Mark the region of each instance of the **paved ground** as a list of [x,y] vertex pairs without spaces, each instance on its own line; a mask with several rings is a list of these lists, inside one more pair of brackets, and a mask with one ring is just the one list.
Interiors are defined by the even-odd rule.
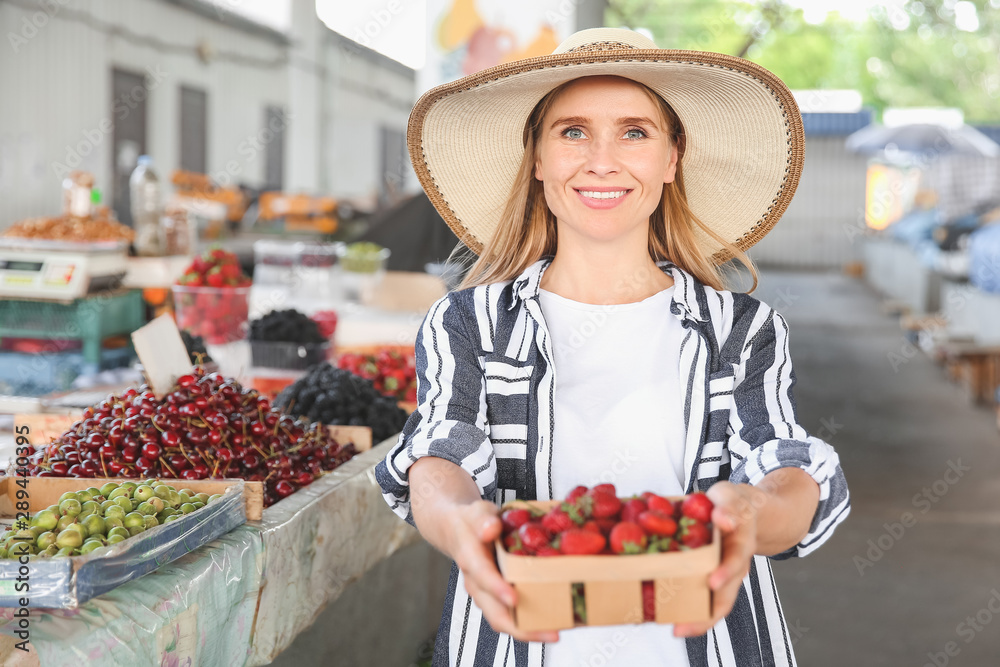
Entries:
[[1000,664],[1000,486],[1000,436],[993,411],[971,406],[959,386],[947,382],[942,369],[908,346],[895,319],[881,313],[877,296],[861,281],[836,274],[766,272],[756,296],[778,309],[789,320],[800,422],[813,434],[820,434],[837,448],[851,489],[853,510],[828,543],[810,557],[774,563],[787,618],[796,635],[795,652],[802,667],[884,666],[986,667]]

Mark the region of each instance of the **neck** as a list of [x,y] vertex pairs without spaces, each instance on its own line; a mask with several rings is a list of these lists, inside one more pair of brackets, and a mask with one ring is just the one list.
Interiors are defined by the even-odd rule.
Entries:
[[578,244],[571,238],[560,237],[556,255],[542,277],[540,287],[566,298],[583,303],[603,305],[631,303],[641,301],[671,286],[674,280],[655,264],[649,255],[644,237],[641,244],[634,242],[624,247],[620,244]]

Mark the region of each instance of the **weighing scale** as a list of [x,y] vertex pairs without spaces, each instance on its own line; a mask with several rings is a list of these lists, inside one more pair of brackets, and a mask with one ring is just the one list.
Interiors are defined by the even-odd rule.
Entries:
[[0,238],[0,297],[69,302],[98,290],[117,287],[127,272],[127,242],[121,241],[82,243],[14,238]]

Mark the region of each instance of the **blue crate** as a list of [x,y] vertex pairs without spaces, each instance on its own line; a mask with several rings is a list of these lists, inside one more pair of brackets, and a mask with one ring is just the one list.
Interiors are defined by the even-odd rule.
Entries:
[[40,396],[54,392],[70,390],[77,377],[129,365],[135,356],[131,345],[119,349],[102,350],[99,364],[88,362],[81,351],[38,354],[14,352],[0,352],[0,394],[23,396]]

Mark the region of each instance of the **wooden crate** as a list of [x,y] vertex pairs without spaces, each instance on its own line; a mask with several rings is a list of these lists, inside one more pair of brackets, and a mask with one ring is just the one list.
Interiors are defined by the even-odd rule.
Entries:
[[[575,627],[571,588],[576,582],[584,585],[588,626],[643,623],[642,581],[653,581],[655,588],[655,620],[658,624],[708,621],[712,614],[712,593],[708,585],[708,575],[719,566],[721,535],[715,527],[711,544],[691,550],[653,554],[537,557],[509,554],[498,539],[495,544],[499,569],[507,581],[513,585],[517,596],[514,617],[517,628],[526,631],[561,630]],[[545,511],[559,505],[561,501],[518,502]]]

